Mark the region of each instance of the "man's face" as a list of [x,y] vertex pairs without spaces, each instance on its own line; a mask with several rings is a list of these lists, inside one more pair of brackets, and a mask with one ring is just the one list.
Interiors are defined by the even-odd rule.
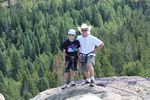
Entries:
[[88,36],[88,28],[82,28],[81,30],[83,38],[84,37]]

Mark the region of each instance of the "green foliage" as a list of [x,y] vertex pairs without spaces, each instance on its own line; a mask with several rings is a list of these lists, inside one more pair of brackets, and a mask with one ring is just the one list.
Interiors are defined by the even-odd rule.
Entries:
[[0,73],[0,80],[1,78],[0,84],[0,88],[1,86],[0,91],[3,91],[4,87],[3,88],[4,84],[4,76],[1,70]]
[[21,99],[21,95],[18,93],[20,93],[20,89],[19,91],[21,84],[20,82],[16,82],[15,80],[11,79],[9,79],[5,78],[2,88],[2,92],[1,90],[2,94],[4,94],[5,99],[10,100],[11,99],[12,100]]
[[1,52],[0,53],[0,64],[1,68],[0,69],[3,73],[5,76],[7,71],[6,60],[6,55]]
[[123,68],[124,66],[123,70],[123,74],[130,76],[134,76],[139,75],[140,71],[141,73],[142,67],[143,65],[138,61],[135,62],[131,61],[131,62],[126,63],[128,64],[124,64]]
[[41,78],[40,78],[37,85],[40,92],[45,90],[45,89],[49,88],[48,80],[44,77],[43,77]]
[[[6,99],[10,100],[22,99],[27,100],[34,96],[41,91],[46,90],[44,89],[55,87],[60,85],[63,77],[61,76],[63,72],[62,55],[59,55],[62,53],[60,48],[63,41],[67,39],[67,32],[69,28],[73,28],[77,30],[77,27],[84,23],[92,25],[92,35],[93,35],[101,39],[105,43],[105,48],[97,54],[96,58],[95,71],[95,77],[106,77],[117,75],[117,76],[124,75],[137,75],[145,77],[150,77],[150,33],[149,35],[150,30],[149,26],[150,20],[150,4],[149,0],[17,0],[17,3],[13,6],[9,3],[9,7],[3,7],[1,2],[6,0],[0,0],[0,80],[0,92],[5,95]],[[82,75],[78,75],[77,79],[81,79]],[[78,36],[79,34],[78,30],[77,32]]]
[[6,47],[4,43],[5,41],[4,40],[0,38],[0,51],[5,51],[6,49]]
[[[50,75],[51,77],[49,77],[49,85],[50,87],[57,87],[58,85],[60,85],[60,82],[59,82],[60,80],[58,80],[59,78],[58,77],[61,77],[56,74],[56,73],[53,73]],[[62,80],[62,79],[61,79]]]
[[11,64],[12,64],[11,68],[12,66],[11,73],[12,71],[11,75],[12,73],[12,78],[15,78],[13,79],[17,81],[18,79],[18,74],[20,70],[21,72],[21,59],[20,54],[19,54],[13,44],[12,47],[12,48],[10,52]]

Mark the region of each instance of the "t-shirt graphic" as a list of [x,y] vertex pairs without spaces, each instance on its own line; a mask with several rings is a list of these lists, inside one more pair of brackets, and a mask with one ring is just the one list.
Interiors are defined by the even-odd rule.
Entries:
[[77,49],[78,51],[77,45],[71,44],[73,45],[68,46],[67,48],[68,50],[66,51],[71,52],[77,52]]
[[65,49],[65,53],[69,56],[77,56],[79,47],[80,47],[80,44],[78,40],[70,41],[68,38],[67,40],[63,42],[62,47],[62,49]]

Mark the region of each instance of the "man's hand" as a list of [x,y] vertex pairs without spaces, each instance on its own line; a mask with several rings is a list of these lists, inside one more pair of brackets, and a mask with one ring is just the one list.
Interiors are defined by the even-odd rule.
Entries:
[[95,48],[93,52],[94,54],[98,54],[97,53],[101,48],[103,48],[104,44],[102,42],[102,44]]

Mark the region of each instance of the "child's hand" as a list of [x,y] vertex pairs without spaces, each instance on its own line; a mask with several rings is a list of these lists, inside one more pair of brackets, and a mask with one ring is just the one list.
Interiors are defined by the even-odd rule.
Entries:
[[64,60],[63,63],[64,66],[66,64],[66,60]]

